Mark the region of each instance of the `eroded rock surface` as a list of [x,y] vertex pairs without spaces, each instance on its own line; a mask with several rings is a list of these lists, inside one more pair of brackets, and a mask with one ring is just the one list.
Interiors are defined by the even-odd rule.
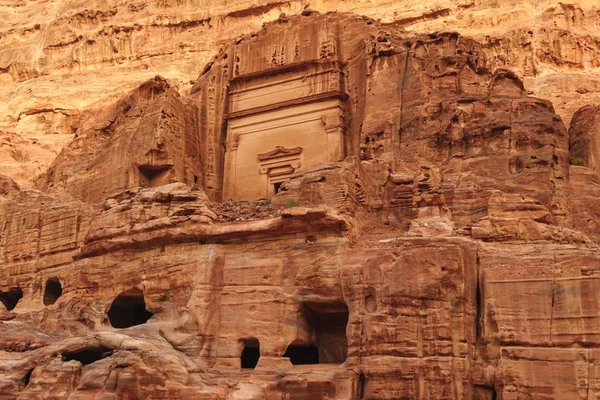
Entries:
[[480,42],[492,68],[509,68],[524,79],[525,89],[536,96],[552,100],[558,113],[568,125],[572,114],[582,106],[600,102],[597,95],[600,85],[596,71],[598,67],[598,5],[593,1],[524,0],[520,1],[473,0],[269,0],[253,1],[191,0],[115,1],[44,0],[26,1],[10,0],[0,3],[0,83],[3,89],[0,95],[0,172],[17,180],[20,185],[31,187],[35,175],[45,172],[61,149],[80,131],[80,117],[116,101],[126,93],[157,75],[165,77],[182,93],[187,93],[198,77],[198,68],[210,61],[224,43],[258,31],[263,23],[277,20],[281,14],[296,15],[313,12],[350,12],[420,33],[455,31],[474,38]]
[[[0,177],[0,394],[6,399],[144,399],[445,399],[594,398],[600,396],[597,374],[600,307],[598,227],[600,182],[596,165],[597,106],[587,106],[575,115],[568,130],[550,101],[529,96],[527,86],[516,73],[489,56],[490,44],[453,32],[422,34],[404,28],[452,16],[454,6],[387,25],[356,14],[321,14],[307,10],[301,15],[280,17],[256,33],[225,45],[185,94],[162,77],[154,77],[113,103],[78,116],[77,136],[37,180],[37,189],[22,187],[10,177]],[[580,8],[561,6],[545,13],[542,22],[567,15],[576,23],[586,23]],[[86,20],[105,21],[119,15],[119,8],[106,14],[86,14]],[[264,4],[256,13],[296,4]],[[479,5],[457,5],[476,14]],[[74,34],[72,43],[93,43]],[[531,70],[514,68],[529,80]],[[229,14],[228,18],[246,18],[244,12]]]

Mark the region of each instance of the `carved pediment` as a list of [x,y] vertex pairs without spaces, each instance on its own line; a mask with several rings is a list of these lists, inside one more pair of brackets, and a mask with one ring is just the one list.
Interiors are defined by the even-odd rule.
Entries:
[[291,156],[298,155],[302,153],[303,149],[302,147],[288,148],[281,146],[276,146],[276,149],[266,153],[258,154],[258,158],[260,161],[264,161],[279,158]]

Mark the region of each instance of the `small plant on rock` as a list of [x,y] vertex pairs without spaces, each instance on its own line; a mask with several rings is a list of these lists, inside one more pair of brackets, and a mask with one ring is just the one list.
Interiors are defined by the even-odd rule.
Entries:
[[297,207],[299,204],[298,200],[292,199],[288,201],[286,205],[287,208]]
[[585,166],[585,161],[583,158],[571,156],[569,158],[569,163],[570,165],[581,166]]

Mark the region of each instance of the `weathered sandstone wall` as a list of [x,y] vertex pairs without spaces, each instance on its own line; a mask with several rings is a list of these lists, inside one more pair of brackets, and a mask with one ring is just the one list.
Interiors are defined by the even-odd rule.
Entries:
[[600,84],[594,70],[598,68],[599,7],[593,1],[559,2],[548,0],[503,1],[491,0],[440,0],[418,1],[363,0],[341,1],[294,0],[228,1],[204,0],[172,1],[89,1],[37,0],[33,1],[5,1],[0,4],[0,133],[2,159],[0,172],[12,176],[22,185],[31,186],[33,176],[45,171],[62,147],[78,132],[80,116],[89,110],[114,101],[143,82],[157,75],[163,76],[182,93],[186,93],[194,82],[201,67],[211,60],[222,44],[260,29],[264,22],[276,20],[282,13],[293,15],[306,10],[350,12],[370,17],[415,32],[455,31],[472,37],[482,43],[492,68],[509,68],[523,78],[526,90],[533,95],[553,101],[559,115],[568,124],[573,113],[583,105],[598,102],[597,93]]
[[[600,178],[597,167],[599,114],[592,85],[597,24],[594,6],[531,2],[298,2],[226,3],[162,1],[156,3],[10,2],[1,9],[12,30],[0,39],[9,42],[2,78],[7,84],[5,152],[12,154],[0,176],[0,398],[13,399],[447,399],[599,399],[600,241]],[[353,12],[320,14],[335,8]]]

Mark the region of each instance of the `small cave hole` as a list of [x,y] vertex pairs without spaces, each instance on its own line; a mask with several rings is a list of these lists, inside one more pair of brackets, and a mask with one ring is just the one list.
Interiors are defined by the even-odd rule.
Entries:
[[305,344],[294,342],[288,346],[285,353],[284,353],[283,357],[288,357],[293,365],[298,365],[319,364],[319,352],[318,348],[314,345],[310,344]]
[[374,295],[370,294],[365,297],[365,307],[368,312],[373,312],[377,311],[377,301]]
[[48,306],[54,304],[62,294],[62,286],[58,278],[53,277],[47,280],[44,292],[43,301],[44,305]]
[[78,350],[64,352],[62,355],[62,360],[66,362],[67,361],[75,360],[80,362],[83,366],[88,365],[100,360],[108,357],[113,354],[113,350],[104,346],[100,346],[96,347],[86,348]]
[[9,311],[13,310],[16,306],[19,301],[23,296],[23,290],[19,287],[14,287],[16,288],[11,288],[8,292],[4,292],[0,291],[0,301],[6,308]]
[[153,316],[153,312],[147,311],[143,293],[140,289],[134,288],[118,295],[113,302],[108,312],[108,317],[111,324],[114,328],[127,328],[145,323]]
[[34,369],[29,369],[23,378],[23,381],[24,387],[27,387],[31,379],[32,374]]
[[280,190],[283,183],[284,182],[276,182],[278,183],[274,183],[274,193],[277,194]]
[[250,339],[248,340],[243,340],[244,344],[244,348],[240,357],[242,369],[254,369],[257,365],[260,358],[260,345],[258,339]]

